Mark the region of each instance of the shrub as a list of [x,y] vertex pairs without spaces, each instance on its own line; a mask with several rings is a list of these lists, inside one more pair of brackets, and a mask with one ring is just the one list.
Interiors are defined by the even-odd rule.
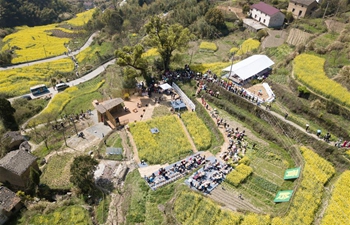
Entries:
[[260,45],[260,42],[257,40],[255,40],[251,38],[243,42],[240,48],[237,52],[236,55],[243,55],[247,53],[252,51],[253,50],[258,49]]
[[236,187],[246,179],[253,171],[253,170],[251,167],[244,164],[240,164],[230,173],[228,175],[225,181],[230,184]]

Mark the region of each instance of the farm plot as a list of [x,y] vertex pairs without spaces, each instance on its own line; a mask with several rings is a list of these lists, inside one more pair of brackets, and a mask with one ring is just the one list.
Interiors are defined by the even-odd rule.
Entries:
[[69,180],[70,176],[70,166],[73,161],[74,155],[75,154],[65,153],[61,155],[55,155],[50,158],[49,162],[46,166],[43,171],[43,173],[41,176],[41,183],[45,184],[51,188],[52,189],[68,189],[72,187],[72,185]]
[[344,172],[343,172],[335,184],[333,189],[332,196],[321,223],[322,225],[341,224],[339,223],[345,224],[349,223],[346,221],[350,221],[350,213],[348,201],[350,198],[350,171],[348,170]]
[[96,91],[103,85],[105,81],[98,78],[91,81],[81,84],[77,86],[69,87],[63,92],[56,94],[49,104],[48,107],[43,110],[42,113],[32,120],[31,120],[29,124],[40,124],[46,122],[47,118],[51,118],[53,120],[63,113],[67,115],[80,113],[81,110],[85,111],[90,108],[91,108],[91,104],[92,100],[101,98],[101,94]]
[[23,224],[50,224],[63,225],[68,224],[87,225],[91,225],[93,224],[91,220],[88,212],[84,207],[76,205],[71,205],[73,206],[66,206],[55,209],[53,212],[47,213],[40,213],[34,214],[34,216],[30,218],[29,217],[29,221],[23,221]]
[[69,73],[73,71],[74,67],[72,60],[68,59],[62,59],[52,62],[48,62],[9,70],[0,71],[0,93],[5,95],[7,97],[11,97],[21,95],[29,92],[30,87],[35,85],[42,84],[50,85],[50,78],[58,76],[61,74]]
[[[179,120],[174,115],[168,116],[160,117],[144,122],[130,123],[130,130],[132,134],[137,147],[139,158],[144,160],[148,163],[153,164],[166,163],[170,163],[179,160],[192,152],[190,143],[186,136],[182,127]],[[157,128],[160,132],[152,134],[150,130],[153,128]]]
[[200,118],[199,119],[195,112],[186,112],[181,115],[181,117],[184,123],[196,146],[198,150],[207,150],[211,145],[211,135],[208,129]]
[[294,73],[297,79],[316,92],[341,104],[348,106],[350,106],[350,94],[346,88],[342,86],[338,83],[328,78],[325,73],[323,68],[325,61],[325,59],[313,55],[307,54],[302,54],[297,56],[294,60]]
[[291,45],[297,46],[297,45],[306,43],[312,36],[312,34],[308,33],[298,29],[294,28],[292,28],[289,32],[288,38],[287,38],[286,42]]
[[77,14],[76,17],[69,20],[64,23],[66,23],[70,25],[77,26],[82,26],[86,24],[92,17],[92,16],[96,10],[97,9],[93,9]]

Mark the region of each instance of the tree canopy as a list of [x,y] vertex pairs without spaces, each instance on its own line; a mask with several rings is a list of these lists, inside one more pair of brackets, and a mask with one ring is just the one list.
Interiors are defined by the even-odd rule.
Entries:
[[158,53],[159,52],[162,59],[163,60],[164,70],[168,70],[171,60],[172,54],[174,50],[183,51],[187,47],[189,42],[191,38],[191,34],[188,28],[185,28],[181,25],[177,23],[170,25],[163,19],[158,16],[153,16],[150,20],[145,26],[147,35],[145,38],[145,43],[147,46],[157,48]]
[[70,8],[69,4],[66,1],[60,0],[6,0],[0,0],[0,27],[12,27],[22,25],[27,25],[31,26],[51,23],[57,21],[58,15],[64,12],[67,12]]
[[[117,62],[116,62],[119,66],[126,67],[123,72],[124,72],[124,82],[129,83],[129,85],[132,80],[135,80],[135,76],[136,77],[140,75],[147,81],[151,78],[150,77],[148,73],[147,74],[148,63],[147,59],[142,57],[142,55],[145,51],[143,46],[140,44],[138,44],[134,46],[124,46],[123,48],[116,50],[115,54],[117,58]],[[132,70],[133,69],[140,72],[140,74]]]
[[1,119],[6,130],[18,130],[18,125],[16,121],[15,122],[14,114],[16,110],[12,107],[11,103],[6,99],[4,98],[0,98],[0,119]]
[[94,172],[98,163],[95,159],[92,158],[88,155],[83,155],[85,156],[81,156],[75,157],[70,169],[71,176],[70,178],[70,182],[71,182],[80,189],[82,193],[87,194],[89,194],[94,188],[94,182],[93,178],[94,176]]

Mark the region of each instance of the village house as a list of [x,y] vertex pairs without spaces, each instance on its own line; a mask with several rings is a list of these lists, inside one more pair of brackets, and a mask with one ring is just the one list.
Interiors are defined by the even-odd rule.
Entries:
[[22,190],[27,188],[30,182],[30,173],[32,169],[39,172],[37,161],[37,157],[31,154],[26,151],[20,150],[15,150],[17,151],[12,151],[8,153],[2,158],[0,160],[0,182],[4,183],[8,183],[14,187]]
[[274,28],[278,28],[282,26],[284,22],[285,17],[283,13],[280,12],[280,10],[274,7],[263,2],[258,2],[260,3],[254,4],[252,5],[250,11],[250,17],[255,20],[261,23],[267,27]]
[[5,224],[8,219],[20,210],[23,206],[21,202],[21,199],[13,192],[7,188],[3,186],[0,186],[0,225],[1,225]]
[[318,4],[317,3],[315,0],[290,0],[289,3],[287,11],[290,12],[292,12],[294,18],[303,18],[303,17],[311,15],[312,12],[316,9]]
[[98,122],[102,122],[106,125],[108,125],[113,129],[115,129],[120,122],[117,116],[117,115],[121,115],[119,114],[124,111],[123,106],[123,99],[119,98],[113,98],[115,99],[111,99],[101,102],[100,102],[96,100],[93,101],[93,105],[96,109],[97,113]]

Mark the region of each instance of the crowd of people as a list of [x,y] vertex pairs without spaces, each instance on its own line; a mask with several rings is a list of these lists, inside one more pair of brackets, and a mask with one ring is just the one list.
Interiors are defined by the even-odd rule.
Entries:
[[169,183],[178,179],[185,175],[186,175],[192,170],[197,168],[202,165],[206,164],[206,158],[200,154],[195,154],[195,155],[188,157],[188,158],[175,163],[165,168],[161,168],[156,172],[151,174],[151,176],[144,176],[144,178],[150,187],[154,190]]
[[232,171],[232,167],[226,164],[224,164],[220,163],[216,158],[214,161],[210,161],[204,165],[204,167],[199,170],[192,175],[188,180],[188,184],[189,184],[191,188],[194,188],[205,193],[209,193],[219,184],[223,181],[228,173]]

